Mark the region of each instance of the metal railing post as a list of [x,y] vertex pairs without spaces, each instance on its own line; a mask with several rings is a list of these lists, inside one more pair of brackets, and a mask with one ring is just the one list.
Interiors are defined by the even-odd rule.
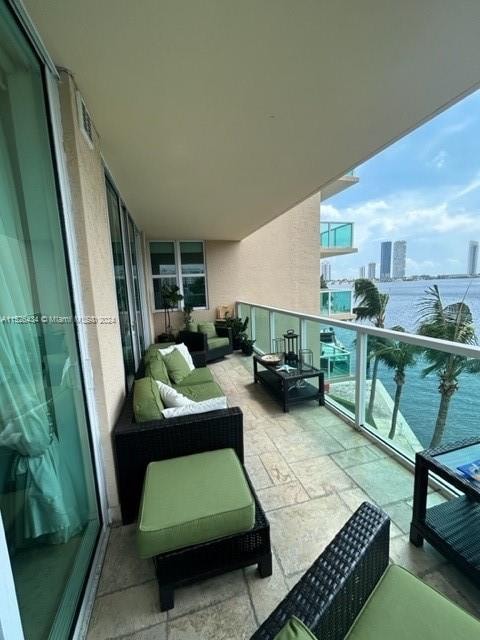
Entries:
[[255,311],[256,311],[254,306],[250,306],[250,318],[251,338],[252,340],[256,340],[256,328],[255,315],[256,315]]
[[270,342],[270,352],[273,352],[273,341],[276,336],[275,335],[275,312],[271,311],[269,311],[269,320]]
[[355,378],[356,382],[355,391],[355,424],[356,428],[359,428],[365,424],[365,409],[366,387],[367,352],[367,334],[361,331],[357,331],[356,348],[356,367]]

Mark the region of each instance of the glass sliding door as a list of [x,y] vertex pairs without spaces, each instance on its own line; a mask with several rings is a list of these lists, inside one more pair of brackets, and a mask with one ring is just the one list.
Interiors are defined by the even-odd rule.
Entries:
[[119,197],[113,185],[107,177],[106,182],[107,199],[114,268],[117,299],[125,371],[127,387],[129,389],[133,383],[135,372],[135,359],[131,317],[130,313],[126,264],[122,229],[121,208]]
[[133,314],[134,314],[135,331],[137,343],[137,349],[139,353],[139,362],[146,348],[145,339],[145,329],[143,319],[143,288],[144,282],[142,264],[142,256],[140,248],[141,244],[140,233],[126,211],[126,219],[128,230],[128,240],[131,274]]
[[64,639],[69,636],[96,544],[100,527],[75,328],[50,146],[41,66],[10,14],[4,0],[0,0],[0,505],[25,637],[29,640],[52,638]]

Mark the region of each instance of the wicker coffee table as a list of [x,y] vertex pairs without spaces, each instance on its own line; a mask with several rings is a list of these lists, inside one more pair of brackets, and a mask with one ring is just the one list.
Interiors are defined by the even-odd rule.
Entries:
[[[290,405],[308,400],[318,400],[318,405],[324,405],[324,376],[323,372],[316,368],[305,365],[293,369],[287,372],[282,370],[279,371],[276,365],[270,365],[262,360],[261,356],[253,355],[254,373],[254,383],[259,382],[265,386],[275,398],[281,402],[284,412],[288,412]],[[318,383],[318,387],[306,381],[317,378]],[[258,365],[262,366],[264,370],[258,370]]]
[[[470,480],[458,470],[458,466],[470,463],[480,458],[480,439],[475,438],[416,453],[416,460],[413,515],[410,531],[410,541],[416,546],[422,546],[424,538],[480,585],[480,484]],[[429,472],[444,480],[464,494],[427,509],[428,476]]]

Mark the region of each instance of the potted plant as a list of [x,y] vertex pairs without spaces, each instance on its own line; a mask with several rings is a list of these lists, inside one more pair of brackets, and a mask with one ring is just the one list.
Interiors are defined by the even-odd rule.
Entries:
[[246,330],[248,326],[249,318],[247,317],[243,322],[241,318],[230,317],[230,315],[226,313],[225,318],[225,325],[231,328],[232,334],[233,350],[240,350],[242,347],[242,340],[241,336]]
[[192,329],[193,323],[192,314],[193,310],[193,306],[185,304],[183,310],[183,312],[185,327],[187,331],[191,331]]
[[178,304],[183,298],[179,288],[176,284],[174,285],[163,283],[161,287],[161,293],[163,305],[164,317],[164,333],[160,334],[157,338],[159,342],[173,342],[175,339],[171,326],[170,317],[170,310],[176,308]]
[[239,336],[241,348],[242,353],[247,356],[251,356],[253,353],[253,346],[255,342],[255,340],[250,339],[246,333],[241,333]]

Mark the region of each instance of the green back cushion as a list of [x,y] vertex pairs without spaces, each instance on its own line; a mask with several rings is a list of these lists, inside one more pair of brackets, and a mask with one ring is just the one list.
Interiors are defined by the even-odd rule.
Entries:
[[348,634],[348,640],[402,640],[406,639],[437,640],[467,640],[480,637],[480,621],[464,611],[455,604],[401,567],[392,565],[387,570]]
[[189,375],[190,369],[184,357],[177,349],[173,349],[173,351],[163,356],[163,360],[169,377],[173,383],[177,384]]
[[274,640],[317,640],[317,639],[303,622],[294,616],[293,616],[284,626],[280,632],[275,636]]
[[198,331],[204,334],[209,338],[215,338],[217,335],[214,323],[212,322],[205,322],[203,323],[199,323],[197,329],[198,327]]
[[249,530],[253,527],[255,520],[255,504],[240,462],[232,449],[223,449],[149,463],[147,467],[139,516],[137,539],[139,554],[143,559],[169,551]]
[[171,383],[167,370],[166,366],[162,357],[161,357],[159,353],[157,358],[152,358],[146,366],[145,371],[146,376],[149,376],[164,383],[165,384],[170,385]]
[[155,345],[151,345],[145,352],[143,358],[143,359],[145,366],[153,359],[156,359],[160,357],[159,351],[157,346]]
[[163,419],[162,411],[164,406],[160,396],[158,386],[153,378],[147,377],[135,381],[134,385],[133,402],[135,421],[138,423],[155,420]]

